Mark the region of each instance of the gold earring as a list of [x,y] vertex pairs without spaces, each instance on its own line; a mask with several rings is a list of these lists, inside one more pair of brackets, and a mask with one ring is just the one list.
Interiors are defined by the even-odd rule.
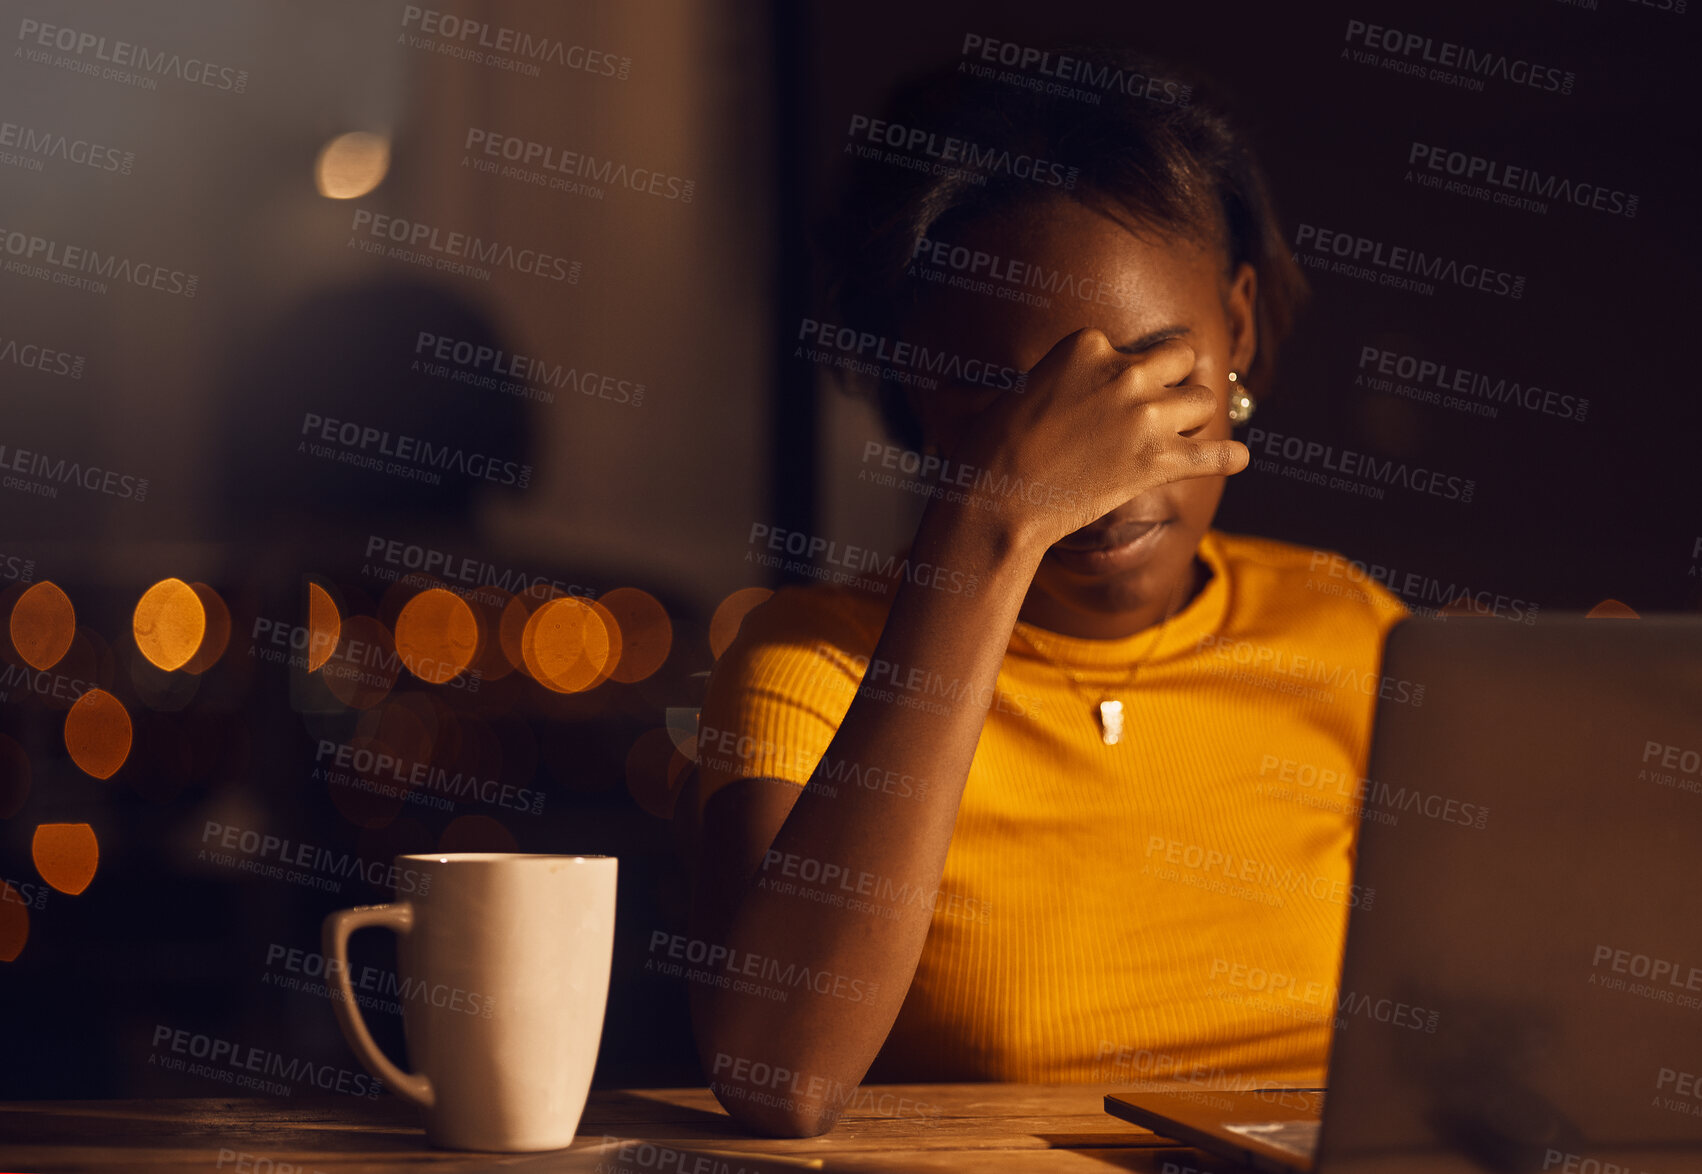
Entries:
[[1232,371],[1227,375],[1230,383],[1228,417],[1233,427],[1245,424],[1252,416],[1256,406],[1251,396],[1247,394],[1245,383],[1237,372]]

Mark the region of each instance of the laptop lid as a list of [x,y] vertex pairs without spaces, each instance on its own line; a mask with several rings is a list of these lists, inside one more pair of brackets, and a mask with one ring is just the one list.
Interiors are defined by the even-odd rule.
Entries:
[[[1382,675],[1426,686],[1379,700],[1367,778],[1325,783],[1362,806],[1355,881],[1374,896],[1352,911],[1339,987],[1329,994],[1337,1019],[1328,1080],[1332,1091],[1315,1163],[1327,1174],[1403,1174],[1407,1171],[1539,1171],[1557,1174],[1679,1174],[1702,1166],[1702,617],[1670,616],[1621,621],[1550,615],[1531,625],[1465,618],[1407,620],[1391,630]],[[1242,1093],[1217,1106],[1182,1091],[1107,1096],[1107,1111],[1209,1150],[1268,1169],[1306,1169],[1312,1163],[1229,1127],[1288,1118]]]
[[1549,615],[1530,625],[1469,618],[1407,620],[1390,631],[1383,674],[1425,684],[1421,705],[1380,700],[1362,802],[1356,878],[1375,898],[1353,911],[1347,935],[1318,1164],[1329,1174],[1404,1172],[1418,1155],[1453,1154],[1459,1168],[1568,1174],[1665,1174],[1702,1169],[1702,617],[1654,616],[1630,621]]

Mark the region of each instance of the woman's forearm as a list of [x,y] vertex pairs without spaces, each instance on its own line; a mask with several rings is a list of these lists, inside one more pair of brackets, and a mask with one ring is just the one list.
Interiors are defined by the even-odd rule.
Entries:
[[[810,973],[781,1001],[744,991],[692,984],[693,1015],[703,1062],[728,1112],[752,1126],[776,1133],[815,1134],[832,1127],[844,1097],[858,1085],[894,1023],[923,949],[960,801],[1008,641],[1045,544],[990,510],[935,501],[925,516],[909,558],[947,575],[975,576],[975,594],[951,593],[933,585],[936,576],[905,576],[858,691],[807,788],[781,782],[793,802],[770,845],[750,844],[722,887],[732,890],[699,899],[693,932],[727,949],[736,973]],[[804,875],[818,879],[815,886],[853,895],[856,901],[829,905],[796,893]]]

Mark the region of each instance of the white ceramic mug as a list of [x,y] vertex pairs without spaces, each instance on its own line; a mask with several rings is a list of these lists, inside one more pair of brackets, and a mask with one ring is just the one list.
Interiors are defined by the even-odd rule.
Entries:
[[[332,1004],[344,1035],[366,1069],[425,1110],[427,1138],[433,1145],[472,1150],[533,1151],[566,1147],[574,1138],[589,1091],[604,1019],[613,949],[617,863],[614,857],[484,853],[396,856],[397,875],[410,878],[408,900],[336,911],[323,922],[323,949],[338,988]],[[382,926],[398,933],[398,980],[407,1049],[414,1072],[402,1072],[375,1046],[354,1000],[347,958],[348,935],[366,926]]]

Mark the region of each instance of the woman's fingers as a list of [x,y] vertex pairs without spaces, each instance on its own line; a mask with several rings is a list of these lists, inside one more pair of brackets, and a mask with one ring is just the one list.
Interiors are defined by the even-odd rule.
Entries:
[[1196,360],[1196,353],[1192,346],[1177,337],[1158,343],[1130,358],[1131,368],[1140,372],[1142,383],[1148,387],[1169,387],[1179,384],[1192,373]]
[[1181,438],[1185,447],[1180,450],[1186,463],[1175,479],[1200,476],[1227,476],[1243,471],[1250,463],[1250,452],[1243,443],[1233,440],[1204,440]]
[[1134,403],[1136,412],[1150,422],[1150,426],[1163,433],[1173,432],[1184,435],[1210,424],[1217,414],[1217,398],[1210,389],[1200,384],[1185,384],[1181,386],[1161,388],[1156,394],[1149,393]]
[[[1061,339],[1030,371],[1025,394],[1001,398],[978,416],[955,450],[959,463],[993,469],[1012,478],[1067,487],[1089,521],[1130,500],[1170,482],[1194,477],[1230,475],[1248,467],[1250,453],[1237,441],[1208,437],[1224,435],[1222,394],[1194,381],[1198,355],[1183,339],[1167,339],[1135,354],[1116,349],[1102,330],[1085,327]],[[1047,531],[1069,519],[1049,515],[1040,523],[1018,516],[1014,522]],[[1020,501],[1008,505],[1018,515],[1028,512]]]

